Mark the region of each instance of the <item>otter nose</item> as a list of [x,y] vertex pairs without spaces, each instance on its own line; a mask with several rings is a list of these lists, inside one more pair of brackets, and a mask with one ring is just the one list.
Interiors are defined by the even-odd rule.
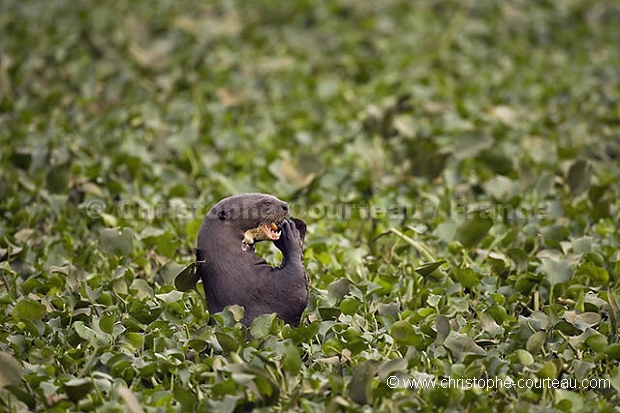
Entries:
[[281,205],[281,209],[285,212],[288,212],[289,211],[289,207],[287,203],[282,203]]

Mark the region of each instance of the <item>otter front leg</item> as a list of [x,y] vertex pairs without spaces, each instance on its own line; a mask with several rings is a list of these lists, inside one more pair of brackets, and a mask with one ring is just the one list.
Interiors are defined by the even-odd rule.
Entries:
[[308,278],[303,263],[303,237],[307,228],[304,222],[296,218],[292,218],[279,224],[282,230],[281,238],[273,243],[283,252],[283,257],[281,267],[272,269],[278,274],[270,279],[270,282],[274,283],[273,291],[278,291],[278,299],[276,306],[279,317],[292,326],[298,326],[301,316],[307,304],[308,294]]
[[283,253],[283,259],[280,268],[299,265],[303,268],[302,256],[303,254],[303,237],[298,228],[298,224],[301,228],[305,237],[305,230],[306,232],[305,222],[296,218],[291,219],[286,219],[280,223],[282,233],[279,240],[274,241],[275,246]]

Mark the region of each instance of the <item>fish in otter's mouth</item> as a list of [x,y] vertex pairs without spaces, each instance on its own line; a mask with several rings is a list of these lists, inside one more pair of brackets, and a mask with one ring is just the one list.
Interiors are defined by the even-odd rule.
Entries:
[[279,240],[281,234],[281,230],[278,225],[274,222],[270,222],[268,223],[264,223],[255,228],[245,231],[244,236],[243,242],[247,244],[253,244],[258,241],[269,240],[274,241]]

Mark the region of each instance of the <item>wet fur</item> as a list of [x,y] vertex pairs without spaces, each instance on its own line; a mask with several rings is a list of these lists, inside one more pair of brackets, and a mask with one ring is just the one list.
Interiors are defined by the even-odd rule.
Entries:
[[[211,313],[222,311],[227,305],[236,304],[244,307],[245,311],[244,324],[249,325],[256,316],[263,314],[275,313],[287,323],[295,326],[299,324],[301,315],[307,304],[308,292],[307,277],[303,263],[303,246],[306,230],[306,223],[296,218],[286,218],[288,214],[288,204],[270,195],[253,193],[233,196],[220,201],[208,212],[199,231],[197,250],[198,272],[203,282],[207,304]],[[242,248],[245,231],[255,228],[261,223],[277,222],[282,232],[280,239],[273,242],[283,255],[282,264],[278,267],[273,267],[254,253],[254,248]]]

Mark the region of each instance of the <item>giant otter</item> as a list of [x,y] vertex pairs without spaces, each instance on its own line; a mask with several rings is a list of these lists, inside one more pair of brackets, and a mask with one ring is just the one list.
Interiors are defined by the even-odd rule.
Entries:
[[[287,218],[289,211],[288,204],[271,195],[256,193],[248,193],[225,198],[212,207],[205,217],[198,234],[197,249],[197,271],[203,282],[207,304],[211,313],[219,312],[229,305],[235,304],[245,307],[243,323],[249,326],[254,318],[262,314],[274,313],[290,325],[297,326],[307,303],[308,293],[308,283],[303,261],[302,250],[307,224],[296,218]],[[284,255],[280,267],[273,267],[255,254],[253,242],[270,239]]]

